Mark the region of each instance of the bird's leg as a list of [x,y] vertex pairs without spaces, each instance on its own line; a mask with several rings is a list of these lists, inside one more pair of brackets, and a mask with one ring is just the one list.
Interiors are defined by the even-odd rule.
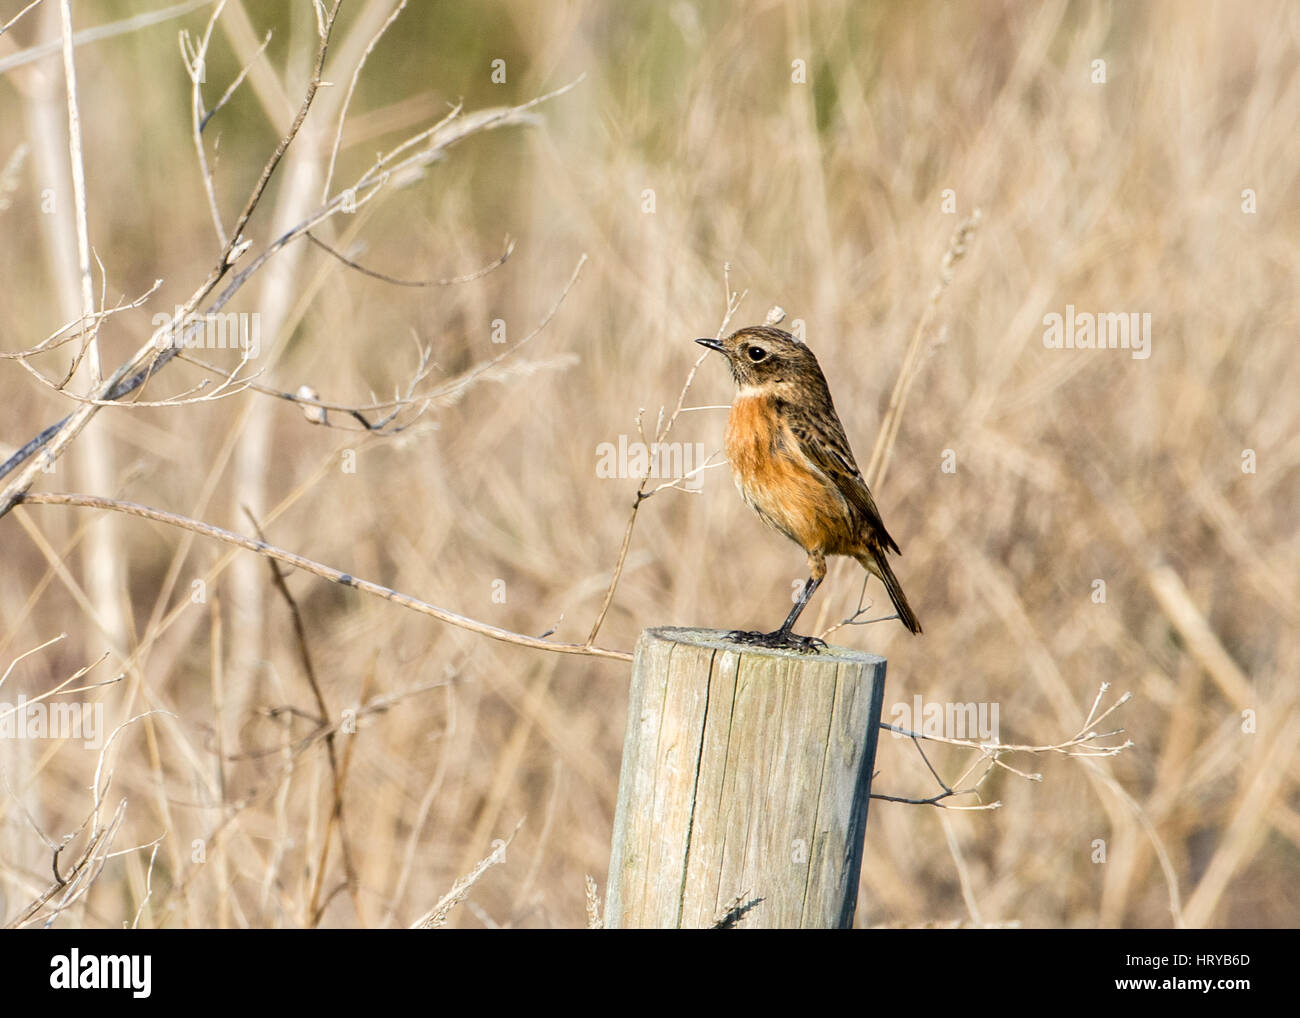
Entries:
[[825,557],[819,553],[809,553],[809,562],[811,575],[805,583],[795,604],[781,627],[771,633],[762,633],[755,631],[733,631],[727,635],[731,641],[766,647],[795,649],[804,652],[815,652],[825,648],[825,642],[815,637],[800,636],[793,633],[793,628],[808,602],[826,575]]
[[822,578],[816,578],[810,577],[805,583],[799,596],[791,611],[777,632],[790,633],[814,592],[820,585]]

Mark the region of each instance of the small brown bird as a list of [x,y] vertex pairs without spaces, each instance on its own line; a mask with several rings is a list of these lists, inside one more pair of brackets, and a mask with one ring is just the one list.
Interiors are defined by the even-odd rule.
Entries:
[[792,628],[827,572],[826,555],[849,555],[883,581],[900,620],[913,634],[923,631],[885,555],[900,549],[886,530],[874,500],[856,464],[821,369],[812,351],[790,334],[770,326],[743,328],[722,340],[703,338],[694,341],[726,356],[738,390],[727,424],[725,445],[735,482],[746,503],[768,524],[805,549],[811,574],[783,625],[771,633],[733,631],[729,637],[739,642],[812,651],[823,645],[821,640],[795,635]]

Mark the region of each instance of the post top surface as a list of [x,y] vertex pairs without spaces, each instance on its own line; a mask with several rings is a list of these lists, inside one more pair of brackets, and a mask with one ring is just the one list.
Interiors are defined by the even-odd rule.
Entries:
[[830,644],[817,653],[805,653],[792,649],[777,649],[741,644],[727,639],[728,630],[719,630],[691,627],[664,626],[647,628],[641,636],[651,635],[656,638],[672,642],[717,650],[727,651],[738,654],[791,659],[808,662],[851,662],[857,664],[871,664],[884,663],[886,659],[877,655],[862,651]]

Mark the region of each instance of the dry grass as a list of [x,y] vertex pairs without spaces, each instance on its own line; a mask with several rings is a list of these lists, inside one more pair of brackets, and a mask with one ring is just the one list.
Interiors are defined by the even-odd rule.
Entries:
[[[894,624],[839,630],[836,638],[889,656],[887,702],[998,702],[1004,742],[1053,743],[1074,734],[1101,682],[1135,695],[1119,717],[1136,746],[1113,760],[1042,759],[1042,784],[993,775],[1000,811],[963,813],[876,802],[868,830],[859,923],[1065,926],[1290,925],[1300,908],[1300,510],[1299,292],[1300,8],[1281,4],[918,4],[610,5],[568,4],[411,5],[373,49],[353,96],[334,179],[342,182],[463,97],[466,111],[525,101],[586,74],[577,88],[535,110],[536,122],[467,138],[415,178],[320,235],[367,268],[410,280],[469,274],[517,242],[503,267],[463,285],[408,289],[359,274],[305,243],[285,252],[231,307],[264,315],[260,384],[358,406],[406,385],[425,344],[436,384],[495,357],[494,319],[514,342],[544,318],[584,252],[591,261],[551,323],[527,348],[395,437],[312,427],[299,407],[250,391],[178,408],[106,409],[35,489],[121,497],[250,534],[247,504],[271,543],[498,627],[585,641],[615,562],[638,479],[598,479],[595,450],[667,409],[724,309],[723,262],[746,297],[736,322],[759,322],[773,303],[803,322],[864,464],[955,224],[978,206],[984,221],[929,323],[878,501],[905,554],[897,570],[927,630],[915,640]],[[500,644],[302,573],[286,574],[304,633],[261,559],[143,519],[116,517],[106,537],[87,509],[30,505],[0,520],[0,667],[64,631],[68,636],[15,666],[0,699],[37,695],[109,652],[77,685],[124,676],[88,693],[122,729],[98,778],[99,753],[76,742],[0,739],[0,921],[14,921],[51,888],[51,845],[81,828],[60,858],[92,878],[55,922],[83,926],[407,926],[435,914],[453,925],[584,926],[589,872],[604,887],[626,703],[627,665]],[[191,136],[191,93],[175,34],[203,35],[208,9],[76,49],[91,244],[106,270],[109,306],[165,282],[145,306],[103,320],[97,350],[107,373],[150,336],[152,315],[186,299],[220,253]],[[644,625],[772,626],[782,616],[803,555],[760,527],[722,470],[704,471],[701,494],[664,490],[642,506],[600,644],[628,650]],[[0,348],[27,349],[82,312],[66,135],[58,52],[0,75]],[[231,0],[213,34],[203,93],[211,106],[246,63],[251,73],[204,135],[227,228],[303,94],[316,32],[310,3],[280,16]],[[260,246],[319,199],[351,71],[396,3],[345,4],[320,100],[246,233]],[[1042,316],[1066,308],[1152,314],[1152,356],[1044,349]],[[0,453],[7,454],[74,405],[1,360]],[[908,742],[881,739],[877,791],[928,796],[934,784]],[[856,607],[861,570],[836,566],[806,616],[829,627]],[[58,34],[57,4],[44,3],[0,36],[0,60]],[[719,448],[722,411],[682,414],[672,438]],[[731,382],[706,362],[686,405],[726,404]],[[204,372],[176,361],[144,398],[187,390]],[[92,436],[111,465],[107,487],[92,484]],[[144,6],[123,1],[77,17],[127,18]],[[323,731],[302,648],[306,645],[328,715]],[[73,346],[34,362],[61,376]],[[949,775],[966,757],[944,748],[931,756]],[[793,59],[807,60],[808,84],[791,83]],[[0,26],[27,5],[0,2]]]

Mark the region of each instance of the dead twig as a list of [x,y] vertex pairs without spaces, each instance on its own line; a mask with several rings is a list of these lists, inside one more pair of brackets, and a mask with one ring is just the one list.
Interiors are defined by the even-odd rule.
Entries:
[[[979,810],[1000,808],[1001,802],[959,806],[945,804],[947,799],[967,795],[978,796],[981,785],[994,768],[1001,768],[1029,781],[1042,781],[1042,774],[1022,772],[1002,759],[1004,755],[1018,753],[1035,754],[1053,753],[1087,759],[1115,756],[1134,745],[1130,739],[1118,745],[1098,745],[1095,741],[1124,733],[1121,728],[1097,732],[1098,725],[1131,699],[1132,693],[1126,693],[1105,710],[1100,710],[1102,698],[1111,686],[1103,682],[1082,727],[1070,738],[1059,743],[1039,745],[1002,743],[994,741],[980,742],[913,731],[887,722],[880,722],[880,728],[910,739],[942,791],[928,797],[907,797],[872,792],[871,798],[913,805],[929,805],[951,809]],[[979,751],[955,782],[947,783],[932,764],[921,745],[923,740]],[[983,763],[984,768],[972,786],[960,786]]]
[[[660,490],[677,486],[677,481],[659,485],[652,491],[647,490],[652,466],[648,463],[639,482],[609,584],[586,641],[586,646],[592,646],[609,611],[629,552],[631,538],[641,504]],[[665,422],[661,408],[654,444],[662,443],[667,437],[685,407],[685,401],[700,366],[710,353],[706,350],[693,364],[686,377],[674,410]],[[724,288],[726,299],[726,308],[715,337],[720,339],[726,332],[735,313],[748,291],[736,292],[731,289],[729,276],[730,263],[724,265]],[[637,411],[636,424],[645,439],[642,423],[643,411]]]
[[139,504],[94,496],[66,493],[30,493],[19,497],[21,503],[35,505],[66,505],[115,511],[191,531],[268,557],[335,583],[375,596],[474,633],[514,645],[560,653],[581,655],[628,662],[632,660],[631,653],[584,644],[555,643],[503,629],[454,613],[392,589],[360,578],[266,543],[190,518]]
[[492,853],[482,859],[469,873],[457,880],[449,892],[429,911],[411,925],[409,929],[434,929],[445,925],[450,911],[467,897],[471,889],[492,866],[504,863],[507,849],[523,824],[523,818],[516,825],[510,836],[497,844]]

